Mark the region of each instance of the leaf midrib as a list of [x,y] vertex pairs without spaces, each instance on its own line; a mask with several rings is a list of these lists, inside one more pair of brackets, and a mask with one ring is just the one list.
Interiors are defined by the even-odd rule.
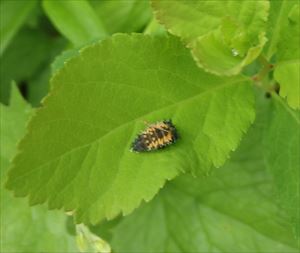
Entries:
[[[93,141],[65,152],[54,158],[42,164],[31,170],[25,171],[27,172],[17,177],[13,177],[14,181],[16,181],[22,178],[31,173],[36,171],[42,167],[46,166],[54,161],[58,160],[67,155],[94,144],[94,143],[98,142],[103,138],[108,136],[112,134],[116,131],[123,127],[135,122],[140,118],[143,116],[139,117],[131,120],[126,123],[123,124],[116,127],[109,132],[106,133]],[[146,115],[154,113],[158,111],[163,110],[169,107],[172,107],[190,100],[195,99],[202,96],[223,88],[230,85],[233,85],[239,82],[245,81],[245,82],[250,80],[246,77],[242,75],[241,77],[233,82],[230,80],[221,85],[217,85],[217,86],[205,91],[201,92],[201,93],[182,100],[171,105],[166,106],[150,112],[146,114]],[[145,115],[143,115],[144,119]]]

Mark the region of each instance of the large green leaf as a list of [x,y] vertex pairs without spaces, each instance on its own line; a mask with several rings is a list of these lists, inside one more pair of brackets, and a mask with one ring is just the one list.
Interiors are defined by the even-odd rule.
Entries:
[[[221,168],[216,170],[209,178],[193,178],[187,175],[180,176],[168,184],[154,200],[144,205],[127,217],[122,218],[119,223],[109,227],[107,222],[102,226],[112,234],[111,245],[114,252],[226,252],[237,252],[241,253],[258,252],[298,252],[296,240],[293,239],[291,226],[289,226],[273,198],[272,180],[264,166],[262,142],[264,123],[271,110],[264,112],[266,105],[260,104],[259,108],[260,114],[254,127],[249,130],[249,135],[246,136],[238,150],[233,155],[232,159]],[[106,237],[104,232],[99,235]]]
[[9,107],[1,105],[1,196],[1,238],[0,246],[1,252],[9,253],[20,252],[72,252],[76,251],[75,242],[74,238],[68,234],[65,228],[66,216],[60,211],[49,212],[45,207],[39,207],[29,208],[26,200],[13,198],[9,192],[3,188],[8,166],[12,157],[16,152],[16,145],[20,138],[24,135],[26,123],[32,111],[28,104],[24,101],[18,93],[17,89],[14,86]]
[[[117,35],[102,42],[86,48],[77,56],[68,61],[52,80],[53,90],[30,123],[28,131],[20,146],[21,151],[14,161],[7,186],[14,191],[17,196],[29,195],[31,205],[48,201],[50,208],[63,208],[74,211],[78,222],[87,222],[96,223],[105,217],[112,218],[121,212],[128,214],[139,205],[142,200],[149,201],[163,185],[165,181],[173,178],[181,171],[191,171],[195,174],[207,174],[213,166],[220,167],[228,157],[231,150],[236,148],[243,134],[254,119],[253,98],[253,90],[248,80],[244,77],[228,78],[219,78],[198,69],[189,53],[176,38],[155,38],[136,34],[134,35]],[[153,122],[170,118],[174,121],[181,137],[178,143],[162,151],[140,154],[130,152],[130,145],[140,130],[145,128],[143,121]]]
[[87,0],[75,1],[61,1],[43,0],[43,7],[46,13],[50,19],[59,31],[76,46],[81,46],[89,42],[106,37],[106,32],[104,26]]
[[220,1],[202,1],[176,0],[171,2],[166,0],[152,0],[152,5],[155,11],[156,18],[173,34],[181,37],[191,49],[194,57],[199,66],[214,74],[227,75],[234,75],[239,73],[243,67],[252,62],[260,53],[266,41],[264,37],[265,25],[267,18],[269,5],[268,1],[239,1],[225,0],[220,3]]
[[139,32],[149,21],[151,17],[151,10],[150,5],[148,0],[130,0],[122,1],[108,0],[106,1],[92,0],[91,3],[94,7],[95,11],[103,22],[110,34],[118,32]]
[[4,52],[10,41],[16,33],[28,16],[31,11],[33,10],[37,3],[37,1],[35,0],[20,1],[14,0],[2,0],[0,3],[0,32],[1,36],[0,41],[0,56]]
[[270,118],[270,124],[266,131],[265,146],[266,161],[269,169],[273,175],[277,188],[277,195],[279,196],[279,200],[283,208],[286,209],[287,213],[291,218],[291,220],[294,225],[297,237],[300,238],[300,155],[300,111],[294,111],[287,106],[284,102],[277,98],[273,104],[273,112]]
[[280,86],[280,95],[284,98],[286,98],[289,105],[294,109],[300,109],[300,46],[299,48],[300,40],[300,8],[299,3],[293,5],[293,6],[289,13],[288,17],[286,17],[285,23],[282,24],[282,28],[280,38],[278,44],[277,61],[275,70],[274,75],[275,79],[279,82]]

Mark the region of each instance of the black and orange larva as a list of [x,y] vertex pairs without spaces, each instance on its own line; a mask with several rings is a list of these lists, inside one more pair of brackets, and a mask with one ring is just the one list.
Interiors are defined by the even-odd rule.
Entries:
[[176,129],[174,125],[171,120],[162,120],[164,121],[153,123],[154,124],[149,124],[146,129],[139,134],[133,142],[131,146],[131,151],[138,152],[145,152],[154,150],[161,149],[176,142],[178,138],[178,134]]

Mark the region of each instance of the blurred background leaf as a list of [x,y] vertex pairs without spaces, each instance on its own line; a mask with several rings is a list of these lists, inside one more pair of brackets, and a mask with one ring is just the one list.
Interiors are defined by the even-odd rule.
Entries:
[[119,32],[142,32],[151,18],[152,14],[149,1],[147,0],[134,0],[112,1],[108,1],[90,0],[91,4],[95,9],[95,11],[103,22],[108,32],[111,34]]
[[10,192],[4,188],[4,180],[5,182],[8,167],[13,156],[17,151],[17,144],[25,132],[25,127],[29,118],[32,113],[32,109],[23,99],[14,84],[12,94],[9,106],[0,105],[1,111],[1,202],[1,238],[0,247],[1,251],[6,253],[25,252],[76,252],[76,248],[75,237],[68,234],[66,227],[66,220],[67,216],[61,211],[50,211],[44,206],[40,206],[32,208],[28,206],[27,200],[14,198]]
[[264,53],[269,61],[274,55],[277,51],[278,44],[279,40],[283,39],[281,34],[285,28],[286,24],[288,20],[287,19],[289,13],[292,7],[300,1],[297,0],[270,0],[270,8],[267,29],[267,34],[268,40],[264,49]]
[[[40,28],[34,29],[28,27],[24,27],[17,35],[4,53],[1,59],[2,64],[0,69],[1,81],[1,101],[7,104],[9,97],[9,89],[11,80],[15,80],[22,88],[23,93],[33,105],[38,105],[41,98],[47,93],[50,74],[50,64],[56,54],[64,48],[66,43],[63,38],[57,37],[53,37],[40,30]],[[48,74],[46,78],[40,82],[35,81],[41,76],[48,67]],[[37,90],[42,89],[41,93],[37,94]]]
[[4,52],[10,41],[17,32],[24,22],[30,13],[37,5],[37,0],[29,0],[25,1],[15,0],[2,0],[0,3],[0,36],[1,34],[0,41],[0,56]]
[[[40,99],[45,96],[48,90],[48,84],[50,76],[50,64],[58,53],[66,47],[66,40],[59,35],[49,21],[43,14],[40,5],[31,12],[31,14],[14,38],[10,42],[5,52],[1,55],[0,76],[0,101],[7,105],[9,100],[10,84],[13,79],[20,86],[22,93],[31,104],[35,106],[39,105]],[[48,75],[44,74],[48,72]]]
[[103,38],[107,36],[107,34],[101,20],[99,19],[94,10],[91,6],[88,1],[84,0],[78,1],[63,1],[43,0],[43,7],[45,12],[58,30],[68,39],[76,46],[81,46],[89,42],[95,41]]

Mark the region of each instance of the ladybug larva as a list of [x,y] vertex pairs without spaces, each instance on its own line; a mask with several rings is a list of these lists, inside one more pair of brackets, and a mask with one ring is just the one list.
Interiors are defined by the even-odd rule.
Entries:
[[158,122],[151,124],[149,124],[147,128],[137,136],[137,137],[133,142],[131,146],[131,151],[138,152],[143,152],[161,149],[176,142],[178,138],[178,134],[176,129],[174,125],[171,120],[163,120],[165,121]]

